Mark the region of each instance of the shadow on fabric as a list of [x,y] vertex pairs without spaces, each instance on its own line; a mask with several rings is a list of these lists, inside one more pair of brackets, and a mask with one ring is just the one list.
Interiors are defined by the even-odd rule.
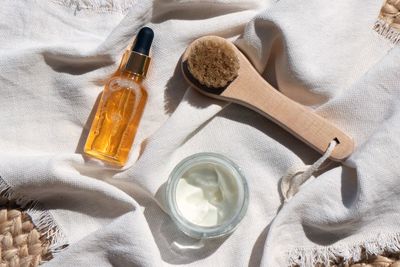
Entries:
[[345,238],[354,234],[361,226],[357,215],[358,208],[353,204],[356,202],[358,194],[358,187],[356,170],[348,167],[343,167],[341,178],[341,197],[342,203],[345,209],[349,209],[352,215],[337,221],[335,224],[316,224],[304,223],[302,224],[304,232],[308,239],[314,243],[323,246],[327,246],[332,245]]
[[182,74],[181,69],[181,59],[180,59],[175,67],[174,72],[172,76],[168,81],[166,85],[166,87],[164,91],[164,108],[165,112],[169,115],[173,113],[181,101],[186,91],[186,90],[189,86],[185,81]]
[[[189,264],[205,258],[213,254],[229,237],[220,238],[198,242],[200,241],[187,236],[182,232],[178,228],[171,219],[165,212],[160,212],[160,206],[155,203],[145,208],[144,214],[148,223],[163,260],[171,264]],[[164,183],[158,190],[155,196],[156,200],[164,200],[165,192],[166,183]]]

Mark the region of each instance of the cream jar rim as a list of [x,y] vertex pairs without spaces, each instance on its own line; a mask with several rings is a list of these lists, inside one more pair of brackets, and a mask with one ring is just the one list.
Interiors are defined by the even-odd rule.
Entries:
[[[170,217],[182,232],[191,237],[199,239],[207,239],[225,236],[233,232],[243,218],[248,208],[249,196],[249,192],[248,185],[240,167],[231,160],[221,154],[210,152],[202,152],[191,155],[185,158],[178,163],[170,174],[168,180],[166,188],[166,201]],[[177,206],[176,199],[176,186],[182,174],[190,168],[200,163],[211,162],[222,165],[233,173],[238,185],[238,189],[239,199],[241,199],[241,204],[238,209],[230,219],[223,223],[212,227],[200,226],[192,223],[184,218],[181,214]]]

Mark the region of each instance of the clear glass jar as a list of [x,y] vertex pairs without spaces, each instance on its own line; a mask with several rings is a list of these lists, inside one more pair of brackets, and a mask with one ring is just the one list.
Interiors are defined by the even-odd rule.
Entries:
[[[174,168],[169,177],[166,189],[166,199],[170,215],[172,219],[181,231],[193,238],[202,239],[214,238],[228,235],[234,231],[246,213],[248,205],[249,197],[248,185],[239,167],[233,162],[224,156],[216,153],[198,153],[184,159]],[[194,223],[184,216],[180,209],[179,210],[180,203],[177,203],[177,189],[179,182],[185,174],[197,167],[205,165],[202,164],[211,164],[208,166],[214,166],[229,175],[229,182],[235,184],[236,203],[234,207],[229,210],[229,217],[225,218],[224,221],[215,225],[208,226],[204,226]],[[230,192],[224,192],[228,194]]]

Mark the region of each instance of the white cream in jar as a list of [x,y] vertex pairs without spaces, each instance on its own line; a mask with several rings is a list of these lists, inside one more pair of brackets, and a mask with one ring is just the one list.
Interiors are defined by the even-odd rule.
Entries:
[[223,166],[213,163],[208,162],[201,163],[188,169],[179,180],[176,189],[176,201],[178,209],[182,216],[194,224],[202,226],[214,226],[222,223],[229,219],[238,207],[239,198],[237,181],[229,170]]
[[247,209],[248,199],[248,188],[243,176],[238,168],[233,162],[221,155],[212,153],[199,153],[187,158],[180,162],[171,174],[167,187],[167,200],[170,212],[172,218],[181,230],[190,236],[198,238],[207,238],[225,235],[233,231],[244,215]]

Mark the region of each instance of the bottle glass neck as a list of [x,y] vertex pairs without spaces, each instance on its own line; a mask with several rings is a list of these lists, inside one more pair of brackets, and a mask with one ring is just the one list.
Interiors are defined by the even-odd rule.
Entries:
[[143,81],[144,77],[140,75],[133,73],[127,70],[123,70],[121,74],[122,77],[123,75],[123,77],[134,81],[140,83]]

